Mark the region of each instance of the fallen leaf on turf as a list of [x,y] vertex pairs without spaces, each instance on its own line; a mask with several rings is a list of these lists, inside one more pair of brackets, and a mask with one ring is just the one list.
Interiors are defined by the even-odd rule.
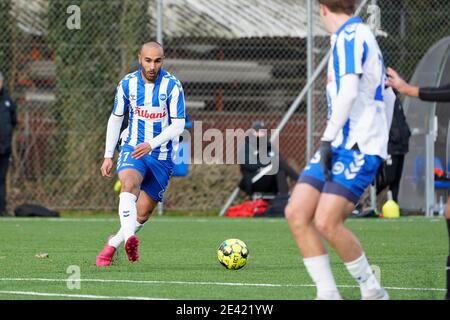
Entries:
[[49,256],[49,254],[47,253],[38,253],[40,254],[36,254],[35,257],[41,259],[48,258]]

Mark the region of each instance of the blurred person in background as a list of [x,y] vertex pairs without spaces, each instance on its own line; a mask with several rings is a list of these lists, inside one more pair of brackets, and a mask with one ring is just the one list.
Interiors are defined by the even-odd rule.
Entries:
[[2,73],[0,71],[0,216],[6,216],[6,178],[11,156],[11,150],[13,131],[17,123],[17,107],[8,94],[4,85],[4,78]]
[[388,153],[388,158],[380,167],[377,177],[377,195],[383,191],[387,186],[392,192],[393,201],[398,202],[399,187],[403,170],[405,156],[409,150],[409,141],[411,134],[411,132],[404,113],[402,104],[399,98],[396,95],[393,117],[391,127],[389,132]]
[[[388,67],[387,72],[388,79],[386,84],[396,90],[400,93],[407,96],[419,98],[420,100],[432,102],[450,102],[450,84],[447,84],[440,87],[420,87],[411,85],[401,78],[395,70]],[[447,260],[446,270],[447,282],[447,291],[445,297],[446,300],[450,300],[450,251]],[[445,216],[447,225],[449,241],[449,252],[450,250],[450,197],[448,197],[445,212]]]
[[[295,181],[298,179],[298,174],[281,156],[278,151],[273,148],[270,142],[270,138],[267,134],[267,129],[263,121],[253,121],[251,129],[251,133],[245,137],[245,141],[244,146],[239,149],[239,159],[244,160],[240,165],[240,169],[242,178],[239,184],[239,188],[251,197],[254,193],[289,194],[289,189],[287,179],[288,177]],[[259,175],[264,169],[272,164],[272,161],[278,161],[278,171],[274,174],[271,169],[267,174],[262,175],[256,182],[254,178]],[[268,160],[270,163],[264,163],[264,160]]]

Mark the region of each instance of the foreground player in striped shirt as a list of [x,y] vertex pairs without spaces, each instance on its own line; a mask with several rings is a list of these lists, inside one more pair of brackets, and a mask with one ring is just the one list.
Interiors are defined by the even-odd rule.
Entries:
[[317,299],[326,300],[339,300],[341,297],[331,270],[329,258],[323,240],[327,241],[340,257],[349,272],[359,285],[362,299],[373,300],[389,299],[388,295],[374,275],[361,245],[353,233],[345,227],[344,223],[362,194],[375,177],[382,159],[387,157],[388,137],[393,108],[392,90],[385,91],[385,76],[383,58],[376,40],[368,26],[363,24],[361,18],[353,16],[356,0],[318,0],[320,7],[320,14],[325,27],[331,34],[331,45],[332,53],[329,59],[327,92],[329,116],[327,126],[321,139],[319,150],[303,170],[285,211],[292,234],[302,254],[305,267],[317,288]]
[[122,135],[122,140],[117,166],[117,170],[121,186],[119,206],[119,214],[121,227],[117,234],[111,237],[96,259],[96,266],[110,266],[113,256],[120,244],[125,242],[124,247],[130,262],[138,261],[138,240],[134,233],[140,230],[159,201],[161,201],[171,175],[173,166],[172,152],[178,145],[178,137],[183,133],[185,122],[185,109],[183,89],[180,82],[173,76],[162,68],[164,57],[164,51],[160,44],[153,42],[148,42],[143,45],[138,56],[140,67],[137,71],[129,74],[122,79],[117,87],[113,110],[108,122],[106,138],[106,148],[100,174],[105,177],[111,177],[114,151],[119,138],[121,127],[125,113],[129,113],[128,127]]

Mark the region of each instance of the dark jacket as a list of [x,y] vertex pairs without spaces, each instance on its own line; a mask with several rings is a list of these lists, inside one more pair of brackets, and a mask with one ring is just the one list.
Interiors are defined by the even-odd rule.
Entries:
[[273,156],[271,145],[268,137],[259,138],[246,136],[245,139],[244,147],[239,150],[240,161],[245,160],[239,164],[241,164],[240,168],[243,174],[248,173],[252,175],[256,175],[259,169],[268,165],[270,161]]
[[[240,161],[240,168],[242,176],[239,187],[249,195],[251,195],[255,192],[269,193],[288,192],[287,176],[296,181],[298,178],[298,174],[283,158],[276,149],[271,146],[270,140],[267,136],[262,138],[257,139],[253,137],[246,136],[244,145],[239,150],[238,160]],[[252,182],[253,177],[259,174],[259,170],[267,166],[271,163],[275,163],[278,162],[278,170],[276,174],[272,173],[263,176],[258,181]]]
[[[271,145],[268,137],[260,138],[246,136],[244,145],[240,147],[238,155],[238,160],[240,164],[240,169],[242,176],[239,187],[249,195],[253,193],[255,188],[264,190],[269,193],[269,189],[273,189],[274,192],[276,188],[272,180],[273,176],[270,176],[270,179],[260,179],[257,183],[259,187],[253,185],[252,178],[257,175],[260,169],[268,165],[273,155]],[[261,183],[263,186],[260,188]]]
[[450,84],[449,84],[438,87],[423,87],[419,88],[419,97],[420,99],[425,101],[442,102],[450,102]]
[[388,151],[389,155],[403,155],[409,152],[409,139],[411,135],[410,129],[406,121],[406,119],[400,99],[397,97],[395,101],[393,116],[392,122],[389,134]]
[[0,91],[0,154],[7,154],[11,152],[11,147],[13,131],[17,123],[17,110],[16,105],[11,99],[3,87]]

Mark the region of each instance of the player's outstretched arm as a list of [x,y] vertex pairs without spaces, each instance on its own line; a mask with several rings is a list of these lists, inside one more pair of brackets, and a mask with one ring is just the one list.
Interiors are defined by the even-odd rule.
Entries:
[[420,87],[419,90],[419,98],[424,101],[441,102],[450,102],[450,85],[445,85],[447,86],[435,87]]
[[386,85],[396,90],[400,93],[404,95],[415,97],[419,97],[419,87],[413,86],[409,84],[403,79],[399,76],[399,75],[395,70],[391,68],[387,68],[387,78]]
[[450,102],[450,85],[439,87],[422,87],[412,86],[402,79],[394,69],[388,67],[387,71],[388,79],[386,83],[389,86],[397,90],[402,94],[413,97],[417,97],[423,101],[442,102]]

